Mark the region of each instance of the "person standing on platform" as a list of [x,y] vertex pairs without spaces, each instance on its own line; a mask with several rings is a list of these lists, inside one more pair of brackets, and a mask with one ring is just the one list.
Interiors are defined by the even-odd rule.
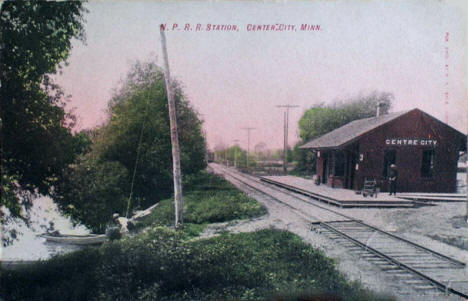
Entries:
[[389,178],[390,190],[390,194],[388,195],[392,195],[392,192],[395,196],[396,194],[396,183],[398,178],[398,174],[397,167],[395,164],[391,164],[390,167]]

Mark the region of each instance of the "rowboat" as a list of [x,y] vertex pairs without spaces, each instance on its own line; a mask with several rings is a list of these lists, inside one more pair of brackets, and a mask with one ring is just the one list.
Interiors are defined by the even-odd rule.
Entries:
[[65,235],[61,234],[57,235],[42,234],[38,236],[45,238],[47,242],[64,243],[66,244],[85,245],[100,244],[107,240],[107,236],[104,234],[99,234],[77,235]]

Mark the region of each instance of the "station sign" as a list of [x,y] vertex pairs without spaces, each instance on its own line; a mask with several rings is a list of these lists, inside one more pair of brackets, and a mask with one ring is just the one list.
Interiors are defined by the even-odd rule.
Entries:
[[417,146],[434,146],[434,147],[438,145],[438,141],[433,139],[417,138],[399,138],[395,137],[397,138],[388,138],[384,141],[386,145]]

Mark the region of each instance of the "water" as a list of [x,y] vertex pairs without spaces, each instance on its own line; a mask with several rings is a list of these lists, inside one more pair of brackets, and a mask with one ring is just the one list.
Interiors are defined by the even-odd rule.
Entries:
[[82,248],[79,246],[46,242],[45,239],[37,236],[38,235],[45,232],[51,221],[56,225],[53,226],[63,234],[88,234],[89,230],[85,227],[81,225],[75,227],[69,219],[61,215],[57,209],[57,207],[49,197],[40,197],[34,200],[30,213],[31,217],[31,224],[29,228],[22,221],[17,221],[8,225],[5,230],[14,229],[23,234],[18,235],[18,239],[14,241],[12,245],[0,249],[0,258],[3,260],[28,260],[47,259],[54,255],[70,252]]

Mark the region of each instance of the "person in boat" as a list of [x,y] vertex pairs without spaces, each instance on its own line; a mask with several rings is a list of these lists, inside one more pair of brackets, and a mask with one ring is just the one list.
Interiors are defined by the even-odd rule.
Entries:
[[52,236],[59,236],[61,235],[59,231],[55,229],[55,225],[54,222],[50,221],[49,224],[49,226],[46,231],[46,234]]
[[125,217],[120,217],[118,213],[116,213],[113,215],[114,223],[120,228],[120,232],[123,234],[125,234],[129,232],[128,226],[129,224],[129,219],[128,219]]
[[398,178],[398,174],[397,167],[395,164],[391,164],[390,166],[389,177],[390,191],[389,195],[392,195],[392,192],[395,196],[396,194],[396,183]]
[[121,230],[121,226],[118,220],[119,216],[119,214],[118,213],[114,213],[112,217],[112,221],[108,227],[106,229],[106,236],[107,236],[109,240],[116,240],[120,239],[122,235]]
[[[130,229],[131,231],[134,227],[134,225],[128,218],[119,216],[119,213],[114,213],[112,217],[112,225],[107,229],[106,233],[110,239],[114,239],[119,238],[124,234],[128,234]],[[114,232],[118,232],[118,234],[116,233],[112,233]]]

